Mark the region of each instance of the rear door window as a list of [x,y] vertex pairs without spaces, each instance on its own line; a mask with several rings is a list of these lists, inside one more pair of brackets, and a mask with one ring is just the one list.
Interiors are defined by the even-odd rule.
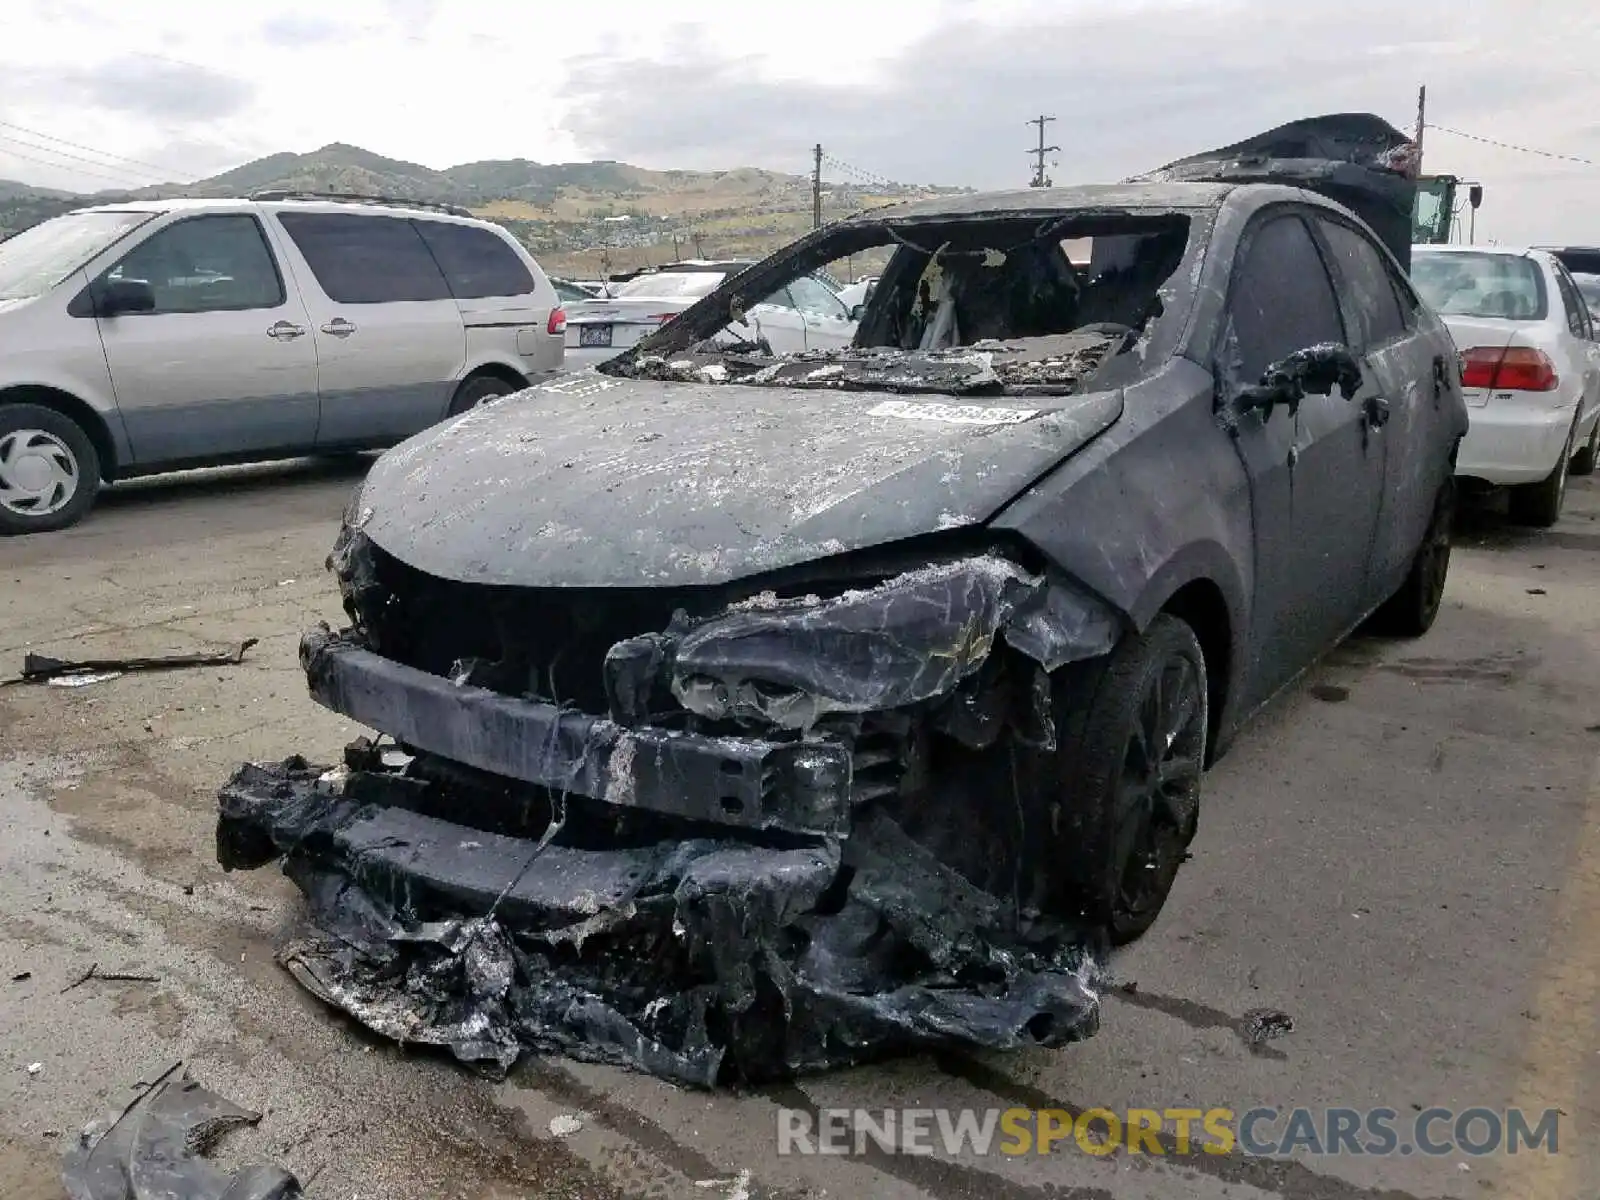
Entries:
[[1247,383],[1257,383],[1270,365],[1300,350],[1323,343],[1343,343],[1346,339],[1336,295],[1318,247],[1300,217],[1288,214],[1269,218],[1251,234],[1236,265],[1230,288],[1229,312],[1238,352],[1240,377]]
[[491,231],[472,226],[417,219],[414,224],[443,272],[452,293],[457,300],[526,295],[536,290],[534,278],[523,261],[505,240]]
[[1327,241],[1333,262],[1345,286],[1347,310],[1355,316],[1359,344],[1355,348],[1363,351],[1393,341],[1407,334],[1407,325],[1387,263],[1377,247],[1366,237],[1353,228],[1337,221],[1319,217],[1318,223]]
[[337,304],[361,304],[452,299],[451,291],[431,251],[411,221],[405,218],[331,213],[284,212],[277,217],[306,260],[323,291]]

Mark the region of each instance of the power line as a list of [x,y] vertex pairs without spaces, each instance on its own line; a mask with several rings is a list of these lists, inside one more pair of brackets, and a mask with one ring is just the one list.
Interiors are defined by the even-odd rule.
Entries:
[[[57,157],[71,160],[104,169],[118,171],[130,176],[141,175],[151,175],[152,173],[126,168],[117,164],[105,162],[45,145],[41,145],[10,135],[0,134],[0,142],[8,142]],[[155,182],[165,182],[157,177]]]
[[46,159],[34,157],[0,144],[0,155],[79,174],[117,184],[122,190],[129,191],[146,186],[142,183],[130,183],[126,177],[116,177]]
[[897,188],[908,188],[912,186],[895,181],[881,175],[862,169],[828,154],[823,154],[826,164],[844,173],[855,177],[857,181]]
[[[115,161],[99,165],[113,167],[118,163],[125,163],[135,166],[148,168],[167,178],[185,173],[174,171],[170,168],[145,161],[110,153],[91,146],[77,143],[9,122],[0,121],[0,127],[13,130],[47,142],[86,152]],[[43,150],[48,147],[35,147]]]
[[1485,137],[1445,126],[1428,123],[1426,128],[1495,147],[1561,161],[1567,161],[1590,166],[1600,166],[1600,161],[1516,144]]

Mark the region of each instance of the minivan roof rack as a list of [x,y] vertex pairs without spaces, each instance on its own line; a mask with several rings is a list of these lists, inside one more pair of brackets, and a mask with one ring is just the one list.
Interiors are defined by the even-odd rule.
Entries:
[[255,201],[314,200],[356,203],[437,211],[459,217],[472,218],[474,214],[462,207],[445,203],[417,199],[365,194],[308,190],[266,190],[252,193],[248,198]]

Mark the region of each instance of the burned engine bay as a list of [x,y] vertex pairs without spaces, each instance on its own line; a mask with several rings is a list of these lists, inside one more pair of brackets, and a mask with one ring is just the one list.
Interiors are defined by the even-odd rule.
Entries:
[[332,557],[352,626],[307,634],[300,655],[315,700],[393,739],[356,742],[340,764],[245,764],[221,790],[217,856],[226,869],[255,869],[278,859],[309,900],[316,932],[279,959],[309,991],[389,1038],[449,1048],[461,1061],[502,1073],[525,1051],[616,1063],[698,1086],[781,1077],[949,1043],[1001,1048],[1072,1043],[1096,1032],[1102,972],[1098,933],[1062,916],[1048,867],[1055,740],[1050,671],[1109,651],[1122,631],[1121,615],[1076,587],[990,547],[963,547],[904,568],[879,564],[833,582],[670,589],[529,589],[454,583],[409,568],[347,524]]

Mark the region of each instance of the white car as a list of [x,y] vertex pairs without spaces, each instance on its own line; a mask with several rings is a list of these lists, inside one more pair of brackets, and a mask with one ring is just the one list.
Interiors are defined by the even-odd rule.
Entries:
[[1560,517],[1568,475],[1592,473],[1600,445],[1600,347],[1589,309],[1566,268],[1548,251],[1467,245],[1420,245],[1413,248],[1411,278],[1422,297],[1445,320],[1460,353],[1470,426],[1457,462],[1457,477],[1510,487],[1511,517],[1524,523],[1548,527]]
[[865,305],[870,298],[877,283],[877,277],[865,277],[843,287],[838,292],[839,297],[852,312]]
[[456,413],[561,371],[566,316],[538,262],[503,229],[458,209],[356,198],[310,199],[273,192],[246,199],[140,201],[86,208],[54,218],[0,243],[0,535],[58,529],[83,517],[101,483],[176,468],[388,446]]
[[[752,264],[745,261],[719,262],[695,260],[675,263],[610,287],[608,296],[569,306],[566,339],[566,366],[572,371],[619,355],[706,296],[727,278]],[[765,341],[776,355],[811,348],[835,348],[849,345],[857,328],[849,308],[819,277],[804,275],[779,292],[748,305],[744,324],[730,331],[752,342]]]

